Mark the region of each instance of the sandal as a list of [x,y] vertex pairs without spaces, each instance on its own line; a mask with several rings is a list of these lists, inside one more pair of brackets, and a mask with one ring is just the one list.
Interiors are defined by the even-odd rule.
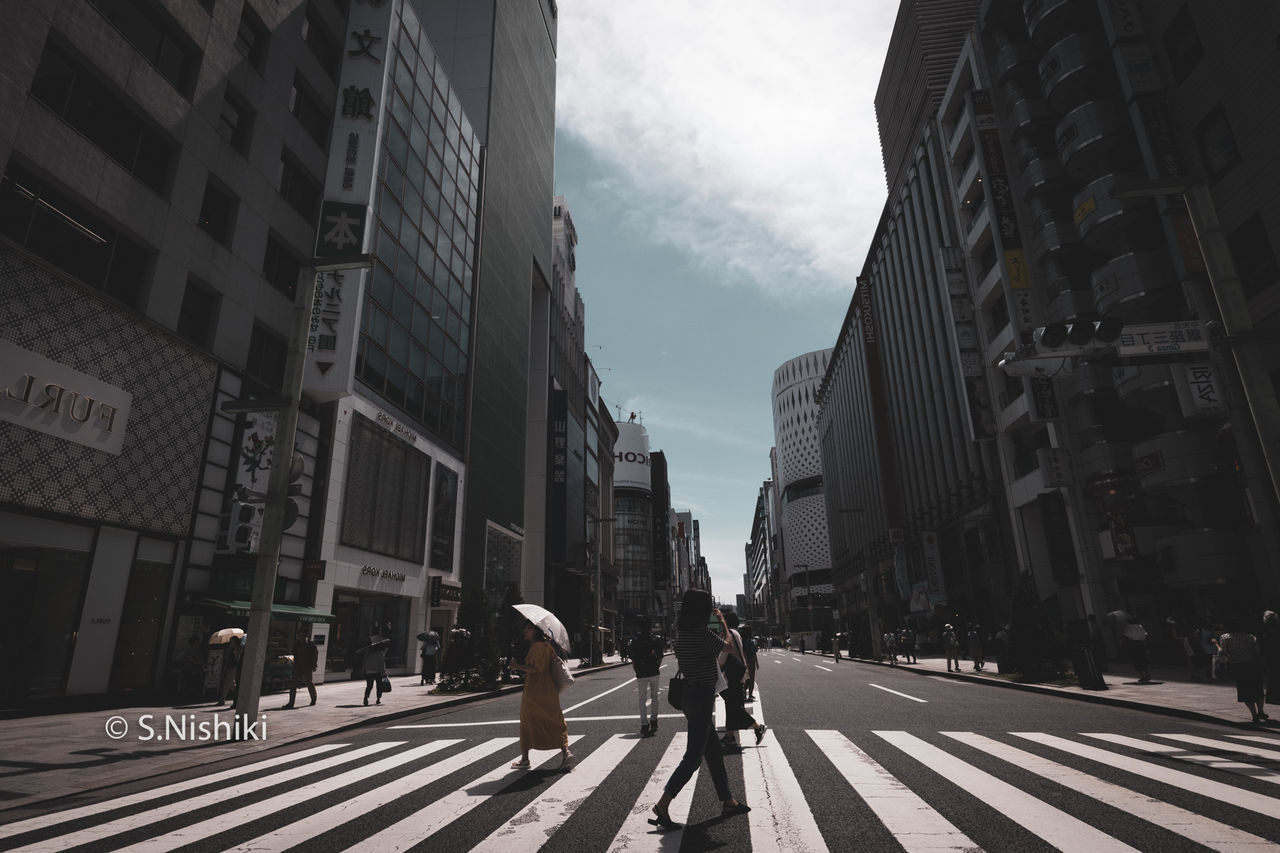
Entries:
[[683,825],[673,821],[670,817],[669,813],[661,811],[655,806],[652,810],[656,818],[650,818],[647,822],[666,830],[679,829]]
[[761,724],[755,729],[755,742],[757,746],[762,742],[768,726]]
[[749,806],[740,802],[734,801],[731,805],[725,803],[722,807],[722,817],[727,817],[746,813],[752,810]]
[[527,760],[518,760],[510,765],[511,769],[528,769],[531,767],[531,763]]

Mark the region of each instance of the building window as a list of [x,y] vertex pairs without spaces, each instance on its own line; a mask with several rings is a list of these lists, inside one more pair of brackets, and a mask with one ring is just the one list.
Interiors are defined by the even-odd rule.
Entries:
[[287,150],[282,152],[278,173],[278,189],[281,196],[305,219],[310,223],[314,223],[317,218],[321,194],[320,184],[311,177]]
[[74,277],[128,305],[137,307],[151,259],[151,253],[142,246],[123,236],[108,224],[108,219],[97,215],[67,195],[55,189],[11,159],[0,185],[0,233]]
[[1203,49],[1193,20],[1190,14],[1189,7],[1185,5],[1173,18],[1163,34],[1164,47],[1174,74],[1175,80],[1178,84],[1184,82],[1203,57]]
[[438,463],[436,467],[434,490],[435,496],[432,517],[432,531],[430,567],[450,573],[454,570],[454,553],[458,476],[456,472]]
[[1256,213],[1226,237],[1247,298],[1253,298],[1280,281],[1280,267],[1261,216]]
[[196,345],[211,350],[220,300],[219,296],[210,286],[189,278],[185,288],[176,330],[181,336]]
[[35,74],[30,92],[32,96],[151,189],[162,194],[168,181],[173,148],[138,116],[132,104],[95,77],[86,68],[54,44],[48,44]]
[[269,33],[262,21],[246,2],[243,8],[235,40],[235,47],[256,70],[263,71],[268,47]]
[[225,246],[230,246],[234,225],[236,201],[232,194],[210,177],[207,182],[197,224],[217,241]]
[[313,140],[322,148],[326,148],[333,120],[330,112],[323,105],[320,99],[299,79],[296,77],[290,95],[290,112]]
[[200,53],[183,35],[181,29],[170,21],[156,8],[140,0],[91,0],[92,4],[151,65],[183,95],[189,98],[193,92],[200,62]]
[[348,450],[347,475],[341,530],[341,543],[419,564],[424,560],[429,482],[430,458],[366,418],[357,415],[353,420]]
[[238,152],[243,155],[247,155],[254,118],[254,114],[243,97],[231,87],[227,86],[216,130],[222,138]]
[[313,4],[309,4],[304,17],[302,33],[304,41],[330,78],[337,82],[340,73],[342,57],[342,50],[340,42],[332,36],[328,29],[322,24]]
[[251,335],[246,366],[246,371],[274,390],[282,390],[287,354],[287,343],[285,339],[260,324],[255,323]]
[[293,300],[295,296],[302,263],[300,257],[288,248],[282,239],[273,233],[269,233],[267,241],[262,270],[265,278],[273,287]]
[[1225,175],[1239,162],[1240,157],[1232,131],[1223,107],[1219,104],[1195,127],[1194,134],[1207,177],[1211,182]]

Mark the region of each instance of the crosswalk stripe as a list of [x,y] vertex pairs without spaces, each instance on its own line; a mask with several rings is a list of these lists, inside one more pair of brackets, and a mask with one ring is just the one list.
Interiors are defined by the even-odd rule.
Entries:
[[[647,822],[653,815],[651,808],[663,794],[665,785],[682,759],[688,738],[678,731],[671,741],[641,794],[608,849],[608,853],[644,853],[648,851],[660,851],[672,853],[679,850],[683,834],[683,830],[661,831]],[[668,812],[674,822],[684,824],[688,819],[695,787],[691,780],[670,803]]]
[[1186,752],[1184,748],[1170,745],[1154,743],[1122,735],[1099,733],[1081,733],[1083,736],[1093,738],[1143,751],[1152,754],[1171,756],[1180,761],[1202,765],[1218,770],[1246,775],[1250,778],[1274,784],[1280,784],[1280,774],[1254,765],[1224,758],[1218,756]]
[[258,762],[248,765],[167,785],[162,787],[24,820],[0,826],[0,838],[9,837],[94,815],[162,798],[235,778],[242,778],[255,772],[298,761],[348,746],[348,744],[328,744]]
[[[1271,761],[1280,761],[1280,750],[1258,748],[1227,741],[1185,734],[1152,734],[1153,737],[1175,740],[1196,745],[1231,751]],[[1275,746],[1280,746],[1277,742]]]
[[328,778],[292,789],[266,799],[247,804],[228,814],[217,816],[123,848],[121,853],[167,853],[179,847],[246,824],[296,805],[308,802],[323,795],[404,765],[462,741],[458,739],[430,742]]
[[978,851],[977,845],[920,797],[839,732],[822,730],[809,731],[809,736],[908,853],[919,851]]
[[1238,740],[1253,743],[1259,743],[1280,748],[1280,739],[1256,735],[1226,735],[1233,740]]
[[904,731],[876,731],[875,734],[898,748],[930,769],[953,782],[1003,815],[1007,816],[1050,844],[1061,849],[1100,851],[1129,851],[1133,848],[1056,808]]
[[[529,771],[510,769],[505,763],[466,786],[445,796],[370,837],[358,842],[343,853],[368,850],[387,851],[400,851],[407,850],[483,803],[493,794]],[[531,767],[538,768],[554,759],[558,763],[560,750],[529,750]],[[581,735],[571,735],[569,741],[571,746],[581,739]]]
[[472,851],[491,851],[503,853],[514,850],[533,850],[539,848],[573,813],[581,802],[595,790],[622,761],[639,741],[632,736],[619,734],[611,737],[576,765],[571,772],[563,776],[518,814],[474,847]]
[[357,760],[403,744],[403,742],[382,742],[377,743],[254,780],[237,784],[163,806],[159,806],[102,824],[44,841],[18,848],[10,853],[34,853],[39,850],[52,853],[107,836],[126,832],[213,805],[225,803],[236,797],[297,779],[303,776]]
[[[757,747],[744,750],[744,800],[753,809],[747,816],[753,850],[794,851],[798,853],[817,853],[828,849],[799,783],[777,739],[777,732],[772,732],[772,738]],[[765,723],[760,691],[757,687],[757,705],[754,717],[758,723]],[[748,730],[739,735],[744,739],[753,736]]]
[[1274,818],[1280,818],[1280,800],[1182,771],[1168,768],[1158,764],[1047,734],[1031,732],[1011,732],[1014,736],[1026,739],[1153,780],[1181,788],[1197,795],[1227,803]]
[[[267,853],[286,850],[296,845],[299,838],[316,837],[352,820],[359,818],[379,807],[428,785],[449,774],[468,767],[493,753],[518,743],[516,736],[491,739],[455,755],[405,776],[390,781],[351,799],[346,800],[317,814],[309,816],[228,850],[243,853]],[[442,742],[447,745],[459,742],[455,740]]]
[[945,735],[1015,765],[1021,769],[1052,781],[1214,850],[1230,853],[1247,853],[1275,847],[1272,842],[1182,808],[1161,801],[1020,749],[971,732],[940,732]]

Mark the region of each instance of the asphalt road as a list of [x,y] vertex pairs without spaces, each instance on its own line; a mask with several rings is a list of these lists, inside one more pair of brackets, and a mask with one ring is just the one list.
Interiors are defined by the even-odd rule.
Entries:
[[[207,771],[180,773],[80,798],[80,812],[33,810],[0,831],[0,849],[281,850],[304,844],[307,851],[373,850],[630,851],[1012,850],[1262,850],[1280,842],[1280,738],[1154,714],[770,649],[762,654],[754,714],[770,728],[759,748],[742,732],[743,750],[725,758],[731,786],[752,812],[723,820],[705,767],[672,807],[685,829],[661,834],[644,820],[684,746],[684,720],[664,700],[658,736],[640,739],[636,692],[629,667],[588,674],[562,695],[577,764],[571,773],[558,773],[559,753],[536,754],[533,771],[516,771],[519,695],[499,697],[219,763]],[[662,683],[675,671],[669,656]]]

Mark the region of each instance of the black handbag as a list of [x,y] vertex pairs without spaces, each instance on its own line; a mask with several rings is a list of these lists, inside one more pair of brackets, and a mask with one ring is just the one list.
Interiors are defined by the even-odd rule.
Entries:
[[682,672],[677,672],[675,676],[670,679],[668,685],[668,701],[676,710],[682,710],[683,701],[684,677]]
[[388,677],[384,674],[380,680],[380,689],[382,693],[388,693],[392,691],[392,685]]

